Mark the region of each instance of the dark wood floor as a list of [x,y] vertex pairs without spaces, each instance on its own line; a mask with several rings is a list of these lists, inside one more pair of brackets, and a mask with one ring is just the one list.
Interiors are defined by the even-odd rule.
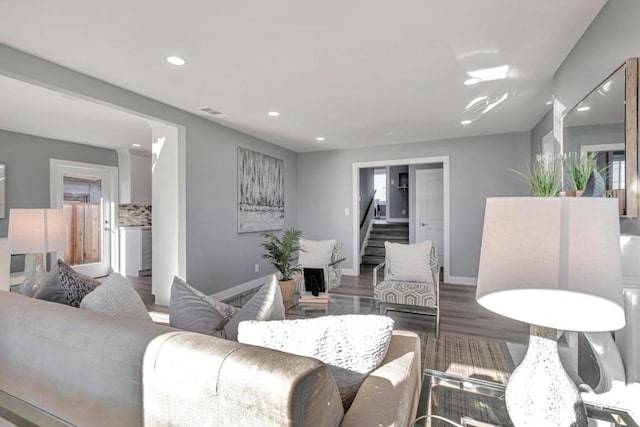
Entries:
[[[529,334],[529,325],[494,314],[478,304],[475,299],[476,288],[472,286],[455,285],[442,283],[440,299],[441,309],[441,334],[458,334],[476,336],[508,341],[518,343],[527,343]],[[353,295],[373,296],[372,270],[373,266],[361,265],[361,275],[357,277],[347,276],[342,276],[341,285],[331,292]],[[168,318],[168,307],[155,304],[155,299],[151,292],[151,277],[128,277],[134,287],[140,294],[155,321],[165,322]],[[390,316],[394,318],[397,327],[423,332],[434,331],[434,317],[428,316],[397,312],[388,312]]]

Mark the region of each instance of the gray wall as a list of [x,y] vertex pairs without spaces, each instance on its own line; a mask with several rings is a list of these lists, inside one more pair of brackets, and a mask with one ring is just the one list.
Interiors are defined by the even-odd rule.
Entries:
[[[352,217],[345,215],[345,208],[352,209],[352,163],[440,156],[449,156],[450,166],[450,215],[450,238],[451,276],[477,277],[485,200],[489,196],[507,196],[528,194],[528,189],[523,180],[506,168],[525,170],[530,159],[530,134],[525,132],[425,142],[334,151],[298,154],[298,169],[306,172],[298,176],[298,200],[299,226],[308,237],[321,239],[334,238],[342,241],[346,258],[344,268],[354,268]],[[327,209],[316,209],[324,205]]]
[[7,237],[9,209],[14,208],[41,208],[50,207],[50,168],[49,164],[51,158],[112,166],[117,166],[117,153],[112,150],[11,132],[0,129],[0,162],[6,163],[6,204],[7,214],[6,219],[0,219],[0,237]]
[[[0,44],[0,73],[27,81],[36,82],[52,89],[68,91],[144,116],[184,127],[186,138],[186,280],[205,293],[214,293],[265,275],[273,271],[268,263],[261,258],[260,235],[256,233],[240,235],[236,233],[237,225],[236,207],[237,203],[237,147],[242,146],[284,160],[285,172],[285,227],[297,226],[297,195],[296,182],[297,170],[296,153],[228,128],[129,91]],[[318,204],[309,201],[305,208],[318,209]],[[255,263],[260,264],[260,273],[253,272]]]
[[[359,204],[360,208],[360,219],[362,219],[363,212],[367,209],[371,195],[374,189],[374,168],[362,168],[359,173],[360,183],[360,200]],[[370,209],[368,212],[363,226],[360,230],[360,247],[362,247],[368,228],[369,223],[374,217],[374,204],[372,204]]]
[[[559,68],[554,77],[554,95],[556,99],[554,106],[554,134],[559,140],[560,132],[560,120],[565,109],[573,106],[601,82],[629,57],[640,57],[640,26],[637,21],[640,16],[640,1],[634,0],[612,0],[607,2],[601,11]],[[640,234],[640,219],[621,219],[621,229],[622,233]]]
[[399,184],[399,173],[408,173],[408,166],[389,166],[388,192],[387,211],[388,212],[387,219],[400,219],[409,217],[408,190],[403,190],[398,188]]
[[[113,166],[117,166],[117,155],[115,151],[106,149],[12,132],[0,129],[0,162],[6,164],[6,214],[5,219],[0,219],[0,237],[7,237],[10,208],[50,208],[50,158]],[[11,271],[21,271],[24,267],[24,256],[12,256]]]
[[553,130],[553,109],[550,109],[531,130],[531,161],[533,162],[537,154],[541,153],[542,149],[542,141],[543,137]]

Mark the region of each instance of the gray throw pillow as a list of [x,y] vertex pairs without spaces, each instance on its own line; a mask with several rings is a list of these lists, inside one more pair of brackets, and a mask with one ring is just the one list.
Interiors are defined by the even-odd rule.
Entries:
[[116,317],[120,317],[138,321],[153,322],[141,297],[126,278],[117,273],[112,273],[100,286],[83,298],[80,304],[80,308],[86,310]]
[[238,331],[238,326],[242,321],[251,320],[261,321],[274,320],[285,320],[285,310],[278,281],[275,275],[271,275],[267,283],[263,285],[257,293],[240,309],[236,315],[231,318],[224,328],[226,338],[232,340],[237,341]]
[[78,272],[73,269],[62,260],[57,260],[56,266],[52,270],[44,287],[37,291],[34,298],[70,305],[74,307],[79,307],[83,298],[99,286],[100,282],[88,276]]
[[170,325],[173,327],[193,332],[203,333],[209,335],[219,335],[224,326],[231,317],[236,313],[238,309],[232,306],[219,301],[212,297],[206,295],[189,285],[183,280],[176,276],[173,281],[169,308],[170,316]]
[[345,412],[349,409],[365,377],[380,365],[386,355],[392,335],[394,322],[390,317],[377,315],[342,315],[338,316],[326,316],[318,318],[266,322],[244,321],[239,326],[238,342],[265,347],[303,356],[315,358],[327,364],[333,376],[341,396]]

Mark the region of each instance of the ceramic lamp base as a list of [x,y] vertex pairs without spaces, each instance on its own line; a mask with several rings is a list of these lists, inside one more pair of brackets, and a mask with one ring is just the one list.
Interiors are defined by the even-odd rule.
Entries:
[[586,410],[577,388],[564,369],[560,361],[557,344],[557,329],[531,325],[529,346],[524,359],[511,376],[507,386],[505,396],[508,413],[515,427],[529,426],[534,427],[586,427],[588,423]]
[[44,263],[44,254],[41,253],[32,255],[32,262],[30,271],[27,274],[20,288],[20,294],[31,297],[35,295],[37,291],[43,287],[47,280],[47,274],[46,267]]

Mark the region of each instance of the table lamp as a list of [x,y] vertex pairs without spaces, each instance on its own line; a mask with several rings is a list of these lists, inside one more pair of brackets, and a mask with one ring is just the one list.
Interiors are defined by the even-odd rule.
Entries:
[[540,197],[515,197],[511,198],[487,198],[476,297],[481,305],[498,314],[530,324],[529,345],[524,359],[511,376],[506,389],[505,398],[509,416],[516,427],[525,426],[587,426],[587,414],[577,389],[563,368],[558,353],[556,329],[572,331],[610,331],[622,328],[625,323],[623,303],[621,258],[619,243],[619,222],[617,200],[608,198]]
[[10,254],[33,254],[33,262],[21,286],[21,294],[29,296],[33,296],[39,288],[45,284],[47,279],[47,272],[43,254],[66,249],[66,226],[64,214],[62,209],[11,209],[9,217],[8,244]]

